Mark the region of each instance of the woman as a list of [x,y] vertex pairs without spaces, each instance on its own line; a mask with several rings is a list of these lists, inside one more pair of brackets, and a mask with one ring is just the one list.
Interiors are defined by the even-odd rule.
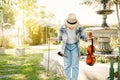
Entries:
[[[79,57],[80,59],[79,52],[80,51],[79,44],[79,40],[81,39],[85,41],[87,41],[87,39],[83,32],[83,30],[77,19],[75,14],[71,13],[72,14],[69,14],[63,25],[60,27],[59,32],[58,40],[61,41],[62,41],[62,51],[60,52],[64,53],[65,56],[68,56],[66,57],[64,57],[64,68],[66,79],[67,80],[72,80],[70,79],[74,80],[77,80],[79,72]],[[72,79],[71,77],[72,75]]]

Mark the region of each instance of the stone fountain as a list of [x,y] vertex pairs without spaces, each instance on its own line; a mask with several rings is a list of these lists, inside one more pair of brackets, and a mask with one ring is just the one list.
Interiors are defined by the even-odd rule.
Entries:
[[107,9],[107,4],[109,0],[101,0],[101,2],[103,9],[101,10],[96,11],[98,15],[102,15],[103,21],[101,26],[100,27],[88,28],[86,30],[88,33],[90,31],[94,34],[92,35],[96,37],[99,44],[98,43],[98,47],[96,51],[97,52],[103,54],[111,54],[113,50],[110,45],[110,38],[113,37],[117,37],[118,35],[118,30],[116,29],[111,29],[108,25],[106,21],[107,17],[107,15],[109,15],[113,13],[115,11],[113,10]]

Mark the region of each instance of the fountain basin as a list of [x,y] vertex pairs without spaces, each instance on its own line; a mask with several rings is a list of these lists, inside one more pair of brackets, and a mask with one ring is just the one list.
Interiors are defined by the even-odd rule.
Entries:
[[118,29],[113,29],[101,27],[95,27],[91,28],[87,28],[86,31],[88,32],[92,32],[95,37],[118,37]]
[[100,10],[96,11],[97,13],[98,14],[104,15],[108,15],[114,12],[114,10]]

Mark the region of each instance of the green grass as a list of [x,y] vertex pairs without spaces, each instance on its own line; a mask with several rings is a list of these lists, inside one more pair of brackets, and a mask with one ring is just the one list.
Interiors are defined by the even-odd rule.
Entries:
[[[56,73],[49,72],[49,76],[48,77],[46,69],[39,63],[41,62],[43,58],[43,54],[41,53],[37,54],[28,54],[21,56],[17,56],[10,54],[8,54],[0,55],[0,80],[64,80],[64,77],[54,74]],[[3,77],[7,75],[8,75],[10,76],[7,77]]]

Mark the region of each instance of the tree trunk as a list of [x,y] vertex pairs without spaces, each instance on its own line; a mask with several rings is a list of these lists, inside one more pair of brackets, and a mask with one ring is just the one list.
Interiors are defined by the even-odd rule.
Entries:
[[116,7],[116,10],[118,22],[118,28],[120,31],[120,18],[119,14],[118,3],[115,3]]

